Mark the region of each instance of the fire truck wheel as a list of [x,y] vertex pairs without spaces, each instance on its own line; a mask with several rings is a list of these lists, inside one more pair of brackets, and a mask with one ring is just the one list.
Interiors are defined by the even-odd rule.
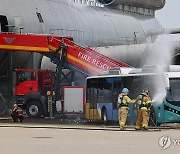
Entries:
[[37,118],[41,116],[43,112],[42,111],[43,109],[41,103],[38,101],[31,101],[27,104],[26,111],[26,112],[28,116],[33,118]]
[[101,118],[104,123],[108,122],[107,121],[107,111],[105,107],[103,107],[101,114]]

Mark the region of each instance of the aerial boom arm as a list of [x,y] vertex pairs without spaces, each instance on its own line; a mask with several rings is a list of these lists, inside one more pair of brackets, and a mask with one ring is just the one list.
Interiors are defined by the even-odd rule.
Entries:
[[96,75],[111,68],[120,67],[127,67],[129,66],[124,63],[120,62],[116,60],[106,56],[90,48],[85,48],[78,45],[74,43],[72,38],[56,36],[47,35],[23,34],[0,33],[0,50],[10,50],[28,52],[33,52],[42,54],[48,57],[52,60],[57,58],[55,57],[61,56],[62,52],[63,46],[66,46],[66,50],[62,56],[66,56],[66,61],[74,66],[87,72],[90,74],[94,74]]

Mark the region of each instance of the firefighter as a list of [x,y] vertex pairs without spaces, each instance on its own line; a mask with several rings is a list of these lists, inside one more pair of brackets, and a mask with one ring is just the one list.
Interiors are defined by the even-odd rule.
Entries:
[[21,110],[20,106],[19,108],[17,104],[14,104],[11,115],[12,119],[13,122],[17,122],[19,118],[20,123],[21,122],[24,120],[22,108]]
[[131,100],[128,96],[129,90],[127,88],[123,88],[122,92],[119,94],[118,99],[117,106],[119,109],[119,120],[120,130],[124,130],[125,129],[124,127],[126,122],[128,110],[128,104],[130,103],[134,103],[137,101],[135,100]]
[[137,99],[139,100],[137,101],[139,105],[138,110],[138,115],[136,123],[136,125],[135,129],[138,130],[142,129],[144,130],[148,130],[149,115],[150,111],[151,103],[152,103],[151,98],[150,98],[148,89],[144,89],[142,93],[142,94],[139,95]]

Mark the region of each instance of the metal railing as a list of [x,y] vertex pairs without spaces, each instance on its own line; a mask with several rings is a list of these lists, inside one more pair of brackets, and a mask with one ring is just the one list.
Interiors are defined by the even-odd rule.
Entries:
[[109,38],[107,39],[105,38],[97,40],[97,38],[95,39],[96,38],[92,35],[88,40],[85,40],[84,35],[84,31],[76,30],[60,29],[50,29],[50,34],[57,35],[64,37],[72,37],[75,43],[82,46],[86,45],[95,46],[104,46],[121,45],[126,45],[142,43],[141,42],[139,37],[119,37]]
[[86,5],[95,6],[102,7],[105,5],[100,4],[98,1],[94,0],[71,0],[72,2]]
[[84,31],[76,30],[61,29],[50,29],[50,34],[61,35],[59,36],[66,37],[72,37],[75,43],[79,43],[77,44],[82,45],[84,44]]

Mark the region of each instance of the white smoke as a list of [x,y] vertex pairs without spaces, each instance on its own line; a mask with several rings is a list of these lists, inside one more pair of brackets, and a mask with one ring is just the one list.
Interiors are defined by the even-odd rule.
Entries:
[[161,43],[153,44],[152,43],[152,47],[148,48],[152,51],[146,51],[146,58],[144,62],[144,65],[156,65],[160,70],[163,66],[171,64],[172,54],[171,48],[168,43],[164,42]]
[[145,55],[147,55],[144,62],[144,65],[152,65],[157,67],[158,74],[157,77],[153,78],[152,84],[153,88],[154,91],[150,93],[153,95],[151,95],[153,102],[160,103],[164,102],[163,101],[166,96],[166,83],[164,73],[164,67],[171,64],[172,58],[172,50],[168,43],[163,42],[161,45],[154,46],[154,47],[150,49],[154,51],[150,51]]
[[55,72],[56,66],[56,65],[51,62],[50,58],[49,58],[45,56],[43,56],[41,63],[41,69],[47,69],[54,70]]
[[155,87],[153,88],[154,90],[152,97],[152,101],[158,103],[162,103],[164,99],[166,96],[166,86],[164,78],[164,76],[163,72],[159,72],[159,73],[154,80],[152,85]]

